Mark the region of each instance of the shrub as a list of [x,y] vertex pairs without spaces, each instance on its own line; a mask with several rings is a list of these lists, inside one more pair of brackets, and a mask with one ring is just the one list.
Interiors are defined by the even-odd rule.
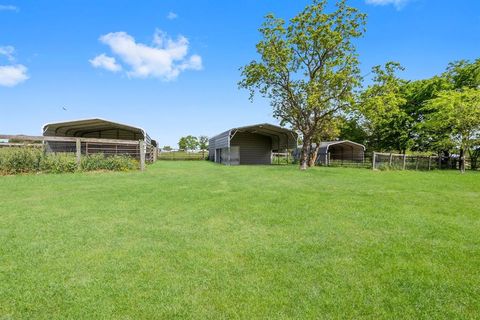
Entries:
[[[69,173],[77,171],[78,167],[76,161],[76,155],[67,153],[57,154],[44,154],[42,150],[37,148],[4,148],[0,150],[0,175],[42,172],[49,173]],[[137,160],[127,156],[105,156],[102,154],[93,154],[95,155],[83,156],[82,158],[80,171],[95,171],[100,170],[121,171],[125,171],[138,169],[139,165]]]
[[74,172],[77,170],[77,166],[76,159],[75,155],[71,154],[63,153],[65,154],[48,154],[42,157],[40,163],[40,171],[50,173],[61,173]]
[[134,170],[138,168],[138,161],[127,156],[117,156],[119,155],[111,156],[106,156],[100,153],[98,154],[90,155],[82,158],[82,162],[81,165],[82,171],[95,171],[100,170],[123,171]]
[[11,174],[28,173],[37,172],[39,169],[40,163],[43,153],[41,149],[35,148],[2,148],[0,151],[0,174]]

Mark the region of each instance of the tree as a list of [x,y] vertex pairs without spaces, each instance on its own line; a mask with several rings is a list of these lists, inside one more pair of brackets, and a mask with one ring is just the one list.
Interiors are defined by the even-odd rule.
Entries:
[[352,113],[346,117],[341,118],[339,131],[339,138],[342,140],[348,140],[356,142],[366,145],[368,136],[364,126],[360,118],[362,117],[356,113]]
[[187,135],[189,136],[183,137],[179,140],[178,146],[179,144],[179,149],[184,150],[194,150],[198,148],[198,142],[197,138],[191,135]]
[[319,133],[336,114],[351,107],[354,100],[353,89],[359,85],[360,78],[356,49],[351,41],[363,35],[366,16],[356,9],[346,5],[346,0],[337,1],[336,10],[330,13],[325,12],[327,0],[313,0],[315,1],[287,23],[271,14],[267,15],[260,31],[263,39],[255,46],[260,57],[259,61],[254,60],[242,68],[242,79],[238,86],[250,90],[250,100],[257,93],[270,100],[274,116],[280,120],[282,125],[289,124],[303,135],[303,140],[300,165],[303,170],[307,168],[312,142]]
[[407,114],[409,119],[407,129],[410,141],[411,150],[423,152],[432,151],[441,152],[447,152],[450,148],[447,142],[440,145],[431,144],[432,140],[439,140],[436,138],[432,137],[433,132],[425,130],[424,122],[426,118],[431,111],[424,108],[427,101],[436,98],[439,92],[446,90],[450,90],[452,86],[444,76],[434,76],[433,78],[407,82],[402,88],[402,93],[407,102],[401,108],[403,112]]
[[187,150],[187,144],[186,137],[181,137],[178,143],[179,149],[182,150]]
[[397,77],[396,72],[405,70],[398,62],[387,62],[384,67],[376,66],[371,69],[374,75],[373,82],[360,96],[359,109],[365,120],[365,124],[369,137],[369,145],[377,150],[388,150],[395,149],[403,153],[409,147],[411,143],[407,128],[410,120],[407,114],[402,110],[402,106],[407,102],[402,92],[402,88],[407,82]]
[[465,88],[463,87],[480,89],[480,58],[474,61],[462,60],[453,62],[449,64],[447,70],[444,75],[452,84],[456,89]]
[[167,145],[163,147],[163,150],[167,151],[171,151],[172,149],[172,147]]
[[437,97],[428,101],[425,108],[430,111],[432,111],[427,119],[426,125],[435,131],[440,133],[439,136],[446,132],[459,149],[460,153],[460,169],[463,173],[465,169],[465,155],[466,151],[471,152],[471,148],[476,140],[480,138],[480,90],[465,87],[461,90],[448,90],[440,92]]
[[204,159],[204,153],[208,148],[208,144],[209,140],[207,136],[199,136],[198,139],[198,143],[199,147],[202,152],[202,156]]
[[374,75],[373,84],[363,91],[360,96],[358,108],[361,114],[361,123],[367,134],[367,144],[370,149],[389,151],[396,150],[404,154],[407,150],[430,151],[433,147],[431,143],[431,132],[426,131],[423,123],[426,116],[431,112],[423,107],[427,101],[436,97],[439,92],[453,88],[445,76],[436,76],[430,79],[411,81],[404,80],[398,77],[397,73],[405,69],[397,62],[388,62],[384,67],[376,66],[371,70]]

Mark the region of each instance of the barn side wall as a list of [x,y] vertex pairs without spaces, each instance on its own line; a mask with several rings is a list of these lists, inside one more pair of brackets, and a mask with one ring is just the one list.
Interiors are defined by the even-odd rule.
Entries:
[[238,146],[240,149],[240,164],[271,164],[272,140],[271,138],[263,135],[251,133],[247,133],[237,132],[233,138],[230,142],[231,146]]
[[230,131],[226,131],[214,137],[209,140],[209,160],[211,161],[215,161],[215,155],[216,149],[221,149],[228,148],[229,145]]

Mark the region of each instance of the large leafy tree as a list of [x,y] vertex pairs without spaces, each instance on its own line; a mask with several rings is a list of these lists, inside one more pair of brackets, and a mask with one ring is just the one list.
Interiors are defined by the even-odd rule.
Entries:
[[275,116],[284,124],[288,124],[303,134],[303,141],[300,164],[302,170],[307,168],[312,144],[335,115],[350,108],[354,99],[353,89],[359,85],[360,78],[357,55],[353,40],[363,35],[366,17],[356,9],[348,6],[345,0],[338,1],[334,12],[326,12],[327,0],[314,0],[312,4],[287,22],[270,14],[266,16],[265,21],[260,30],[262,37],[256,48],[261,59],[252,61],[242,69],[242,79],[238,85],[251,91],[250,99],[257,93],[269,99]]
[[380,66],[376,66],[372,68],[373,78],[373,84],[360,94],[359,109],[363,117],[365,126],[369,136],[369,146],[377,150],[387,150],[395,149],[403,153],[409,147],[410,141],[407,128],[407,124],[410,120],[408,116],[401,108],[406,102],[402,89],[406,82],[397,76],[398,71],[402,71],[403,67],[399,63],[393,62],[387,62],[384,67]]
[[179,140],[178,145],[180,150],[186,150],[187,148],[187,142],[185,137],[181,137]]
[[419,134],[425,136],[430,150],[442,151],[444,153],[448,153],[453,150],[459,151],[461,160],[460,169],[464,171],[464,157],[468,151],[473,169],[477,166],[477,160],[480,155],[480,143],[478,127],[475,129],[475,122],[479,116],[474,114],[478,108],[478,96],[480,93],[480,59],[472,61],[464,60],[457,61],[450,63],[446,71],[440,76],[426,81],[432,82],[435,78],[437,84],[441,82],[441,85],[437,85],[434,91],[427,100],[423,109],[425,122],[419,125]]
[[[438,93],[444,90],[449,90],[452,86],[444,76],[436,76],[435,77],[428,79],[407,82],[403,87],[402,92],[407,102],[401,107],[402,111],[408,116],[409,121],[404,129],[407,130],[410,141],[410,146],[412,150],[425,152],[428,151],[442,151],[447,152],[450,147],[448,143],[444,143],[436,146],[431,143],[432,139],[432,135],[437,133],[425,130],[424,121],[431,111],[423,107],[426,102],[437,97]],[[435,137],[433,140],[437,140]]]
[[191,135],[189,135],[185,137],[181,137],[178,143],[180,149],[183,150],[193,150],[197,149],[198,145],[198,139],[195,137]]
[[[452,85],[445,76],[436,76],[430,79],[411,81],[404,80],[398,77],[398,72],[404,70],[400,63],[390,62],[382,66],[377,66],[372,69],[373,76],[373,84],[368,87],[361,93],[358,108],[361,114],[359,123],[364,127],[367,134],[367,143],[370,149],[390,151],[396,150],[404,154],[407,150],[426,151],[432,150],[432,132],[425,129],[423,125],[426,116],[432,111],[423,107],[427,100],[435,98],[440,91],[452,89]],[[448,148],[445,143],[444,148]]]
[[[466,151],[472,152],[471,149],[476,141],[480,138],[480,90],[472,88],[465,87],[460,90],[449,90],[440,92],[437,97],[428,101],[425,108],[432,111],[427,118],[426,125],[434,130],[449,136],[451,140],[455,143],[460,152],[460,169],[463,173],[465,169],[465,163],[464,159]],[[437,135],[442,137],[442,134]]]

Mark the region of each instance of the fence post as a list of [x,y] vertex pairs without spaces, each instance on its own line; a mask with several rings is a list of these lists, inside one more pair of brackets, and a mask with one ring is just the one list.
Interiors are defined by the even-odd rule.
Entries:
[[143,171],[145,170],[145,148],[144,141],[142,140],[139,141],[140,161],[140,170]]
[[81,167],[81,140],[82,139],[78,138],[76,140],[76,161],[78,169],[82,168]]
[[431,168],[431,158],[433,157],[429,156],[428,169],[430,172]]
[[375,170],[376,153],[377,152],[373,152],[372,161],[372,170]]
[[407,157],[405,153],[403,156],[403,170],[407,169],[406,168],[406,157]]
[[393,155],[394,154],[390,153],[389,160],[389,167],[393,166],[392,165]]

